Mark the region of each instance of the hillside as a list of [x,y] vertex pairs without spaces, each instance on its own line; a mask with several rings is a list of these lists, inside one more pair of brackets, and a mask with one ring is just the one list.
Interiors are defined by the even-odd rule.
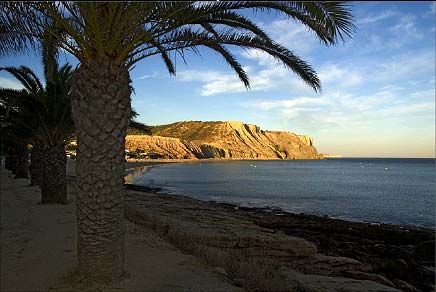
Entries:
[[263,131],[258,126],[235,121],[211,122],[186,121],[151,127],[152,136],[142,135],[127,135],[126,140],[126,149],[132,151],[140,150],[144,152],[158,154],[162,157],[169,158],[195,158],[199,159],[210,158],[235,159],[321,159],[310,137],[282,131]]

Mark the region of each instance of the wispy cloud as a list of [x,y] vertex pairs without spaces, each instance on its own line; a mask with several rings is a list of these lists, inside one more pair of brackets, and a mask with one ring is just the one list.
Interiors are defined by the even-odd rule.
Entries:
[[[422,19],[427,14],[431,14],[434,18],[434,14],[428,11],[423,15],[418,15],[411,12],[393,10],[389,10],[378,14],[372,14],[357,21],[358,31],[360,31],[360,47],[366,51],[371,51],[375,52],[384,51],[391,49],[400,50],[410,45],[415,45],[417,41],[422,41],[425,35],[429,31],[423,30],[422,23]],[[372,26],[367,24],[374,24]],[[431,27],[427,28],[431,30]]]
[[322,66],[319,70],[319,76],[325,89],[361,89],[367,87],[374,87],[381,88],[394,85],[403,84],[411,84],[425,76],[431,80],[435,75],[435,56],[433,51],[429,50],[414,50],[408,51],[404,50],[402,54],[396,54],[384,59],[377,58],[363,59],[356,59],[351,62],[347,62],[329,63]]
[[423,35],[421,31],[419,31],[416,25],[416,16],[411,14],[408,14],[404,15],[399,18],[399,22],[397,24],[390,28],[390,30],[396,33],[399,38],[415,38],[419,39],[423,37]]
[[398,12],[396,12],[392,10],[388,10],[377,14],[371,14],[362,19],[361,19],[357,21],[357,25],[360,25],[373,23],[381,21],[394,16],[398,15]]
[[311,51],[317,46],[318,42],[315,34],[310,32],[309,29],[293,20],[289,19],[285,19],[281,20],[277,20],[263,27],[265,30],[273,39],[294,51],[298,54],[305,55]]
[[[305,129],[310,132],[316,129],[327,129],[354,128],[364,127],[369,125],[378,121],[386,121],[397,118],[412,117],[420,117],[424,116],[431,117],[434,113],[435,105],[432,101],[433,94],[429,91],[421,92],[418,97],[410,96],[412,102],[396,99],[397,92],[387,91],[381,90],[370,95],[357,95],[339,91],[327,93],[319,97],[309,97],[305,96],[272,101],[266,100],[259,100],[255,102],[243,104],[245,107],[254,108],[268,112],[279,117],[286,123],[291,123],[301,129]],[[399,93],[407,96],[405,90]]]
[[427,51],[412,51],[393,56],[389,59],[382,61],[383,62],[372,61],[367,68],[372,68],[372,72],[368,72],[367,76],[371,80],[382,82],[391,82],[403,80],[410,80],[423,74],[427,74],[430,76],[434,76],[435,72],[435,65],[434,67],[435,57],[434,52],[426,50]]
[[201,96],[208,96],[221,93],[225,93],[240,92],[245,90],[245,89],[241,82],[237,78],[234,74],[224,73],[218,71],[208,70],[188,70],[180,72],[177,76],[177,80],[187,82],[200,82],[204,83],[201,87]]
[[333,84],[336,86],[345,87],[349,87],[356,86],[362,83],[363,79],[362,73],[355,69],[347,67],[342,67],[342,68],[338,65],[333,65],[332,64],[323,66],[319,72],[319,77],[323,84]]
[[277,61],[271,56],[267,53],[266,52],[254,49],[248,49],[244,51],[241,54],[244,58],[256,61],[260,66],[271,66],[271,63],[277,63]]
[[[250,91],[256,91],[276,89],[288,89],[292,88],[293,90],[304,91],[308,89],[307,85],[286,68],[281,66],[266,54],[261,52],[258,54],[253,50],[249,50],[243,55],[247,58],[252,59],[257,61],[260,69],[255,70],[250,67],[243,68],[249,73],[250,81]],[[227,73],[211,70],[188,70],[180,72],[177,76],[177,80],[182,81],[195,81],[204,83],[201,87],[201,96],[207,96],[228,93],[234,93],[243,92],[247,90],[238,78],[235,73]]]
[[[359,90],[364,83],[368,86],[387,86],[399,81],[413,82],[413,78],[425,74],[434,77],[434,53],[429,51],[418,51],[420,52],[407,53],[393,56],[389,59],[381,61],[377,59],[362,60],[351,63],[344,62],[338,63],[328,63],[323,65],[317,70],[324,90],[352,89]],[[294,73],[282,66],[266,53],[252,49],[241,53],[243,57],[256,61],[257,66],[244,68],[249,72],[251,91],[282,90],[291,90],[297,94],[305,94],[311,92],[309,87]],[[221,94],[245,92],[247,90],[233,72],[222,72],[214,70],[187,70],[180,72],[177,76],[177,81],[190,82],[200,82],[200,95],[207,96]]]
[[3,77],[0,77],[0,87],[5,88],[15,89],[19,90],[24,88],[20,82],[7,78]]
[[309,106],[326,104],[327,100],[322,98],[306,97],[300,97],[293,99],[289,99],[274,101],[262,101],[255,103],[251,104],[251,102],[249,105],[257,107],[264,110],[279,109],[293,109],[301,107]]
[[185,70],[187,71],[182,71],[177,74],[177,80],[184,81],[195,81],[208,82],[218,80],[224,78],[225,76],[229,76],[229,74],[218,72],[220,71],[210,70]]
[[143,80],[153,78],[157,76],[157,74],[158,73],[154,72],[151,74],[146,74],[139,77],[135,79],[135,81],[138,80]]

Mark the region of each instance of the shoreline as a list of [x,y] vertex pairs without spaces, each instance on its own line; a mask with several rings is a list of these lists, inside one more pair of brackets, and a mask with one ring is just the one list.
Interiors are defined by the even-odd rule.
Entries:
[[179,162],[196,162],[200,161],[204,162],[208,161],[213,162],[240,161],[306,161],[329,160],[336,160],[367,159],[371,159],[380,160],[384,159],[389,160],[394,160],[398,159],[407,160],[435,160],[435,157],[354,157],[345,156],[341,157],[325,157],[321,159],[312,159],[308,158],[302,159],[292,159],[270,158],[209,158],[202,158],[180,159],[175,158],[171,159],[128,159],[127,162],[132,163],[164,163]]
[[[131,222],[150,228],[160,236],[184,252],[198,257],[209,265],[224,268],[229,276],[234,266],[234,257],[246,256],[268,262],[264,264],[254,263],[249,269],[259,269],[267,264],[269,270],[285,269],[286,279],[303,287],[314,288],[314,291],[338,291],[338,286],[344,291],[416,291],[429,292],[435,289],[435,230],[422,227],[355,222],[323,216],[291,213],[275,208],[260,208],[240,207],[234,204],[200,200],[184,195],[161,193],[163,189],[129,184],[125,184],[126,191],[125,206],[125,218]],[[149,162],[141,167],[149,167],[156,165]],[[354,290],[355,285],[359,286],[361,290]]]
[[[434,291],[435,265],[435,230],[420,227],[354,222],[322,216],[290,213],[271,208],[259,208],[239,207],[233,204],[204,201],[187,196],[160,193],[161,189],[126,184],[126,219],[136,223],[151,227],[171,242],[183,250],[188,240],[190,246],[187,251],[192,252],[201,258],[210,258],[211,254],[219,258],[221,253],[234,249],[239,253],[244,253],[244,247],[251,253],[264,259],[273,256],[273,264],[314,277],[309,282],[316,286],[322,279],[317,277],[329,277],[323,279],[341,287],[342,291],[356,291],[340,281],[345,278],[357,280],[372,281],[401,290],[358,290],[358,291]],[[265,232],[271,236],[280,236],[279,242],[284,242],[292,238],[304,240],[306,244],[313,245],[316,251],[311,255],[304,255],[307,249],[302,251],[297,248],[296,252],[304,252],[299,256],[291,256],[282,243],[277,247],[272,239],[259,239],[259,232]],[[251,228],[260,228],[259,231],[250,232]],[[252,243],[246,246],[240,243],[247,241]],[[231,248],[228,242],[237,242]],[[300,276],[296,277],[297,282],[301,280]],[[339,291],[334,289],[321,291]],[[204,254],[204,250],[212,249]],[[420,290],[413,290],[414,286]]]
[[375,222],[354,220],[346,218],[341,218],[332,216],[325,214],[314,214],[301,212],[299,213],[288,211],[276,206],[259,206],[261,207],[241,205],[235,203],[224,201],[204,200],[198,199],[189,194],[182,194],[166,192],[158,187],[154,188],[150,186],[146,186],[146,188],[154,189],[158,189],[157,193],[165,195],[174,195],[184,197],[188,197],[192,198],[196,200],[202,201],[213,204],[224,206],[228,206],[231,208],[249,211],[264,213],[270,213],[276,216],[281,216],[286,215],[315,217],[318,218],[334,220],[350,223],[362,224],[370,226],[380,226],[404,229],[421,229],[436,232],[436,225],[432,228],[423,226],[392,223]]
[[223,201],[205,200],[197,199],[191,195],[166,192],[160,187],[146,186],[129,183],[125,183],[126,190],[138,191],[147,193],[149,192],[161,195],[172,196],[183,198],[189,198],[193,200],[199,201],[230,209],[252,212],[256,212],[264,214],[270,214],[276,216],[298,216],[312,218],[316,218],[324,220],[331,220],[343,223],[358,224],[368,226],[374,226],[382,228],[397,228],[403,230],[422,230],[432,232],[436,232],[436,226],[433,228],[411,225],[406,225],[391,223],[373,222],[361,221],[338,218],[326,215],[321,215],[305,213],[297,213],[285,210],[279,207],[272,206],[256,207],[244,206],[229,202]]
[[[366,289],[357,291],[418,291],[427,292],[434,291],[435,267],[435,230],[418,227],[406,227],[389,224],[374,224],[348,221],[313,215],[284,212],[278,209],[238,207],[233,204],[202,201],[188,196],[160,193],[160,189],[126,184],[126,218],[131,221],[151,228],[180,248],[201,257],[226,257],[234,252],[264,259],[273,258],[271,265],[290,268],[292,273],[296,272],[305,274],[296,276],[295,281],[319,287],[321,281],[328,281],[336,287],[342,287],[340,291],[354,291],[343,279],[372,281],[400,290]],[[297,255],[293,254],[288,250],[282,248],[292,246]],[[296,239],[306,243],[285,243]],[[313,277],[305,283],[300,277]],[[316,250],[308,255],[308,248]],[[323,289],[321,291],[339,291]],[[269,238],[276,235],[277,239]]]
[[[171,163],[188,163],[211,162],[242,161],[250,161],[246,159],[239,160],[221,159],[149,159],[140,161],[135,159],[131,159],[126,162],[125,175],[125,185],[130,187],[135,190],[146,192],[152,192],[165,195],[173,195],[183,197],[187,197],[204,202],[236,208],[243,210],[255,210],[261,212],[267,212],[284,213],[293,215],[312,216],[320,218],[327,218],[333,220],[337,220],[345,222],[370,225],[373,226],[389,226],[402,229],[422,229],[436,232],[436,224],[433,228],[413,225],[390,223],[363,221],[339,218],[327,215],[320,215],[305,213],[297,213],[285,210],[279,207],[269,206],[260,207],[239,205],[234,203],[224,201],[202,200],[194,198],[191,194],[184,194],[170,193],[165,191],[160,187],[147,186],[132,184],[132,178],[137,175],[139,175],[145,171],[149,171],[153,166]],[[75,176],[75,170],[71,172],[71,163],[67,168],[67,175],[72,181]],[[282,161],[279,159],[261,159],[257,161]],[[341,158],[333,158],[333,160],[338,159],[347,159],[350,157],[345,157]],[[69,164],[72,160],[75,166],[75,160],[68,159]]]

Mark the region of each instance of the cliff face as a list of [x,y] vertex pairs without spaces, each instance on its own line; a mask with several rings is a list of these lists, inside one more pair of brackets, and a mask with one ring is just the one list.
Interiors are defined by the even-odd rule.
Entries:
[[262,131],[257,125],[244,124],[241,122],[229,121],[231,122],[179,122],[167,125],[156,126],[152,128],[153,136],[126,136],[126,149],[129,150],[141,149],[147,152],[159,153],[168,158],[197,158],[248,159],[321,159],[317,152],[310,137],[295,134],[288,132]]
[[195,153],[201,152],[201,149],[197,146],[189,142],[185,143],[176,138],[144,135],[127,135],[126,138],[125,149],[131,151],[135,151],[139,149],[144,152],[149,153],[157,153],[167,158],[180,159],[191,159],[196,158]]
[[265,131],[265,135],[276,145],[276,149],[281,153],[283,159],[322,159],[313,145],[313,141],[311,137],[306,136],[302,135],[297,135],[293,133],[281,131]]

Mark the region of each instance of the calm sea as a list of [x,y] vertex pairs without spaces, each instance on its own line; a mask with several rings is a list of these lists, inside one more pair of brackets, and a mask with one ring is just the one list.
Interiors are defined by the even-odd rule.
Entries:
[[175,163],[154,166],[146,172],[133,178],[133,183],[148,186],[162,187],[165,192],[191,196],[198,199],[234,203],[242,206],[259,207],[278,207],[290,212],[323,215],[354,221],[388,223],[435,228],[435,159],[385,159],[345,158],[343,159],[276,161],[239,161]]

